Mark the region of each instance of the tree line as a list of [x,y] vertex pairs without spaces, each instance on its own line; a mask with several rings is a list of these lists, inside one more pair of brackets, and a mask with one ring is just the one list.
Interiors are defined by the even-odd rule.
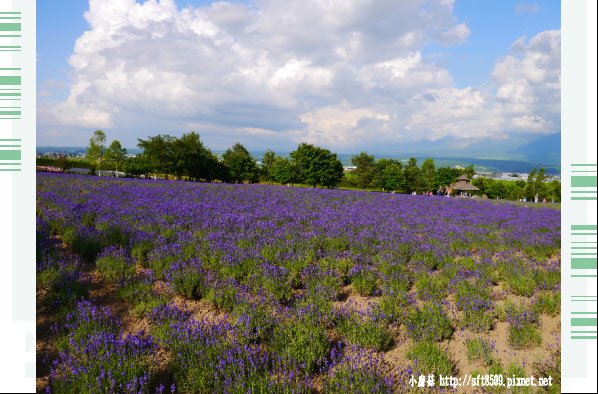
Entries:
[[[106,139],[103,131],[97,130],[91,138],[86,156],[96,169],[119,170],[129,175],[138,177],[158,174],[164,177],[173,176],[178,179],[210,182],[216,180],[233,183],[256,183],[262,181],[277,182],[285,184],[305,184],[313,186],[337,187],[343,177],[343,167],[336,154],[326,149],[309,144],[302,143],[290,154],[290,158],[283,158],[270,150],[265,153],[260,166],[256,160],[242,144],[237,143],[228,149],[219,157],[204,145],[197,133],[191,132],[178,137],[167,135],[160,135],[138,140],[138,147],[143,150],[142,154],[132,157],[127,157],[126,150],[117,150],[114,146],[120,147],[119,141],[113,141],[109,147],[105,147]],[[123,153],[116,156],[116,152]]]
[[63,158],[58,160],[60,166],[65,168],[74,164],[86,168],[119,171],[133,177],[158,176],[209,182],[216,180],[232,183],[250,183],[265,182],[291,185],[300,184],[328,187],[344,187],[405,193],[434,193],[454,183],[458,177],[463,175],[472,180],[472,184],[480,189],[480,194],[493,198],[516,200],[524,199],[560,201],[560,182],[555,180],[547,183],[544,169],[533,169],[526,180],[505,181],[482,177],[473,179],[475,172],[473,165],[464,168],[448,167],[437,167],[430,157],[419,166],[416,159],[412,157],[405,164],[399,160],[383,158],[376,160],[373,155],[363,152],[352,157],[353,170],[346,171],[335,153],[312,144],[302,143],[287,157],[280,156],[271,150],[265,151],[260,164],[241,143],[236,143],[219,157],[204,145],[197,133],[191,132],[178,137],[163,134],[139,140],[137,146],[144,152],[130,158],[118,140],[114,140],[106,148],[106,137],[104,131],[96,130],[90,139],[86,154],[87,165],[80,161],[72,162]]

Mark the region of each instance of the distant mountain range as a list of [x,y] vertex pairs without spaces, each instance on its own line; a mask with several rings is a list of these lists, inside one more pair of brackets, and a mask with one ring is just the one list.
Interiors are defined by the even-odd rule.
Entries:
[[[560,175],[560,163],[561,137],[560,132],[548,135],[513,135],[505,137],[470,138],[445,137],[432,141],[426,140],[402,144],[400,150],[389,152],[380,147],[376,152],[368,152],[378,158],[388,158],[406,160],[410,157],[418,158],[418,164],[429,157],[434,159],[436,166],[466,166],[472,163],[479,172],[507,172],[528,173],[535,167],[544,167],[548,174]],[[40,154],[52,152],[76,155],[85,153],[86,147],[57,147],[39,146],[36,151]],[[344,166],[351,166],[351,157],[359,152],[337,153]],[[252,155],[258,160],[262,158],[264,151],[251,151]],[[126,148],[130,154],[138,154],[142,152],[139,148]],[[286,157],[290,152],[280,151],[276,153]],[[217,155],[225,151],[214,150]]]

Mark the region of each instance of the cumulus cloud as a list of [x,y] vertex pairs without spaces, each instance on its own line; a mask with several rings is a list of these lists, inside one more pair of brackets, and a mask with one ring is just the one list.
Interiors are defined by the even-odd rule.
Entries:
[[90,0],[86,18],[90,28],[76,41],[70,61],[72,79],[68,98],[61,103],[40,102],[38,114],[39,129],[55,129],[61,125],[84,129],[106,128],[118,130],[124,143],[131,145],[139,137],[172,131],[180,132],[193,129],[222,143],[256,141],[284,145],[304,141],[335,147],[358,148],[372,140],[393,142],[447,136],[483,136],[499,132],[548,132],[558,130],[560,57],[560,32],[545,32],[531,38],[516,41],[508,55],[498,61],[492,75],[496,88],[491,92],[472,87],[456,89],[449,71],[425,58],[423,49],[429,44],[454,45],[465,42],[470,34],[468,26],[455,17],[452,0],[372,0],[367,2],[347,0],[310,1],[302,0],[256,0],[249,4],[217,2],[204,6],[179,9],[173,0]]
[[523,38],[516,40],[512,47],[512,53],[499,60],[495,66],[492,76],[497,86],[496,97],[506,118],[512,119],[509,128],[513,131],[548,133],[560,130],[560,63],[561,51],[560,30],[554,30],[541,32],[527,41]]

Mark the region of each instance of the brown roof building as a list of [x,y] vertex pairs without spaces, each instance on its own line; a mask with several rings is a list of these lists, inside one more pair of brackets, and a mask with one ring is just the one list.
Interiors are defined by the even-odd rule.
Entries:
[[471,184],[469,179],[465,176],[461,176],[457,178],[455,183],[451,184],[450,187],[453,191],[458,192],[472,192],[479,191],[480,189],[472,185]]

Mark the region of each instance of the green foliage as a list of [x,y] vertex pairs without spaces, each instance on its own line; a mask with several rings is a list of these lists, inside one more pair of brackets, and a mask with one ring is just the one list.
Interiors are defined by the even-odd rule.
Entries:
[[475,338],[466,340],[467,353],[467,357],[470,362],[479,360],[483,362],[486,366],[490,366],[493,362],[492,350],[490,344],[485,340],[481,338]]
[[98,273],[103,280],[109,283],[121,283],[133,277],[135,273],[135,267],[124,255],[104,255],[106,256],[99,257],[96,262],[96,266]]
[[417,165],[417,161],[415,158],[411,157],[408,162],[404,169],[406,189],[409,191],[416,191],[420,192],[423,191],[421,187],[420,174],[420,170]]
[[75,303],[87,295],[89,288],[89,284],[80,280],[80,268],[79,264],[73,263],[63,263],[57,266],[52,266],[37,272],[36,282],[38,287],[48,290],[43,301],[51,307],[58,309],[58,314],[61,315],[71,310]]
[[533,306],[534,311],[539,314],[546,314],[552,316],[554,316],[560,313],[561,303],[561,299],[560,292],[543,292],[538,295],[536,300]]
[[272,169],[277,157],[274,151],[271,150],[267,150],[262,157],[260,171],[262,176],[266,181],[271,182],[275,180],[272,173]]
[[486,332],[492,329],[494,325],[494,314],[490,311],[486,311],[482,309],[472,310],[468,310],[464,311],[464,315],[461,323],[463,327],[469,328],[476,332]]
[[236,304],[237,300],[236,296],[238,291],[234,286],[226,284],[219,284],[212,288],[209,292],[206,298],[210,300],[218,309],[228,312],[232,312]]
[[104,161],[103,166],[111,170],[123,170],[123,165],[126,159],[127,151],[121,144],[118,140],[114,140],[105,151],[104,156]]
[[245,325],[245,329],[243,330],[244,336],[243,340],[247,342],[261,342],[270,341],[272,338],[272,333],[277,322],[270,312],[267,306],[262,303],[253,304],[248,302],[238,302],[233,308],[232,314],[236,317],[236,325]]
[[[511,378],[526,378],[530,376],[526,372],[524,367],[520,365],[515,362],[509,364],[506,372],[507,376]],[[527,386],[518,386],[516,387],[512,387],[511,389],[513,393],[533,393],[532,388]]]
[[379,323],[367,320],[363,322],[358,316],[352,315],[344,316],[337,325],[337,328],[339,332],[349,343],[369,348],[372,348],[377,351],[384,351],[389,350],[393,343],[393,337],[387,329]]
[[167,300],[166,298],[154,292],[152,283],[148,281],[133,281],[117,289],[119,298],[131,304],[132,308],[131,313],[134,317],[141,318],[145,316],[149,312],[156,307],[166,304]]
[[515,349],[525,349],[541,345],[542,340],[541,335],[539,331],[534,324],[530,323],[524,323],[521,325],[511,325],[509,328],[508,340],[510,345]]
[[458,177],[462,175],[462,171],[457,168],[451,167],[441,167],[436,169],[435,180],[435,184],[446,187],[455,182]]
[[421,169],[420,178],[421,188],[426,191],[433,191],[436,189],[437,185],[435,181],[436,174],[435,173],[435,166],[433,161],[430,157],[423,162]]
[[351,162],[356,168],[353,172],[356,178],[357,186],[363,189],[370,186],[374,178],[375,174],[375,161],[374,156],[369,155],[365,152],[361,152],[360,154],[352,157]]
[[381,393],[390,393],[392,389],[378,372],[367,368],[355,368],[351,366],[344,365],[340,365],[333,370],[332,375],[326,381],[324,387],[324,393],[372,393],[376,394]]
[[416,341],[440,341],[451,337],[454,330],[451,324],[450,320],[442,310],[441,306],[434,304],[428,304],[419,309],[415,309],[407,315],[406,322],[408,335]]
[[298,168],[292,161],[286,158],[277,157],[272,164],[270,171],[270,175],[273,180],[282,184],[291,184],[299,182]]
[[330,350],[330,344],[327,338],[325,329],[308,320],[299,321],[291,320],[282,323],[275,328],[273,335],[273,348],[276,354],[286,363],[303,367],[308,372],[312,372],[322,365]]
[[302,143],[290,155],[294,164],[298,170],[298,181],[313,186],[319,185],[329,187],[334,187],[340,182],[343,176],[343,168],[342,164],[338,159],[336,155],[325,149],[310,144]]
[[416,344],[407,354],[408,358],[417,362],[417,368],[414,368],[414,373],[441,375],[447,376],[454,375],[456,368],[445,351],[442,351],[437,344],[428,341],[424,341]]
[[405,191],[405,176],[401,162],[397,160],[382,158],[375,162],[374,169],[373,179],[371,183],[372,187],[381,188],[387,191],[398,191],[400,192]]
[[391,295],[383,295],[380,299],[374,310],[374,315],[376,319],[389,323],[399,323],[405,319],[410,309],[410,303],[407,292],[401,291],[403,292],[398,292]]
[[223,170],[222,164],[217,159],[210,150],[205,147],[201,141],[199,136],[196,132],[191,132],[179,138],[167,135],[159,135],[151,137],[146,140],[138,139],[138,145],[143,151],[141,158],[144,170],[162,174],[173,174],[179,178],[185,175],[192,179],[197,180],[202,179],[208,181],[226,178],[227,174]]
[[371,296],[377,291],[378,287],[378,279],[376,274],[373,270],[369,269],[364,269],[359,271],[352,277],[351,281],[353,286],[358,293],[362,296]]
[[447,295],[448,278],[444,276],[432,276],[426,273],[416,280],[415,285],[418,298],[423,301],[434,301],[439,302],[445,299]]
[[238,183],[241,183],[246,180],[253,184],[259,181],[259,171],[255,160],[241,143],[236,143],[230,148],[226,150],[222,156],[222,161],[228,170],[228,180]]
[[93,262],[98,254],[102,248],[102,243],[96,238],[91,236],[87,236],[82,234],[75,234],[71,242],[72,249],[86,262]]
[[554,394],[561,393],[561,355],[560,348],[557,347],[555,351],[548,357],[541,361],[534,363],[533,365],[536,375],[542,377],[552,377],[552,386],[548,386],[543,389],[549,393]]
[[86,153],[86,158],[98,167],[100,167],[106,150],[104,145],[106,141],[105,133],[101,130],[96,130],[92,136],[89,141],[89,146]]
[[169,277],[172,287],[176,294],[189,299],[199,299],[207,294],[208,288],[203,272],[195,266],[179,265],[175,265],[169,271]]
[[511,275],[507,278],[507,282],[511,290],[514,294],[527,297],[531,297],[535,293],[536,287],[536,283],[531,275],[526,275],[518,274],[520,275],[514,274],[516,275]]
[[131,253],[132,257],[139,263],[141,267],[146,268],[148,267],[149,260],[148,259],[149,255],[153,248],[153,241],[145,240],[140,242],[133,245]]

